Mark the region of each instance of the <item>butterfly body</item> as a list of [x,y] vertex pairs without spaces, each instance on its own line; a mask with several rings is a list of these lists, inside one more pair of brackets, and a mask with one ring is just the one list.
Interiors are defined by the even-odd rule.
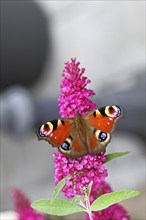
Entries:
[[123,110],[118,106],[106,106],[89,113],[82,117],[79,113],[76,114],[76,118],[74,119],[69,118],[65,119],[61,119],[48,122],[41,126],[37,133],[39,140],[46,140],[54,146],[58,147],[58,149],[72,159],[80,157],[89,153],[94,154],[105,151],[105,149],[111,138],[111,133],[117,120],[123,115]]

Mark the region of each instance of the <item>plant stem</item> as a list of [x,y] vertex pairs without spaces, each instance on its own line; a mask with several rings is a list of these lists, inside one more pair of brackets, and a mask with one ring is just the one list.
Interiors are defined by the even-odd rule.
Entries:
[[91,210],[88,210],[88,213],[90,220],[93,220],[92,214]]
[[90,210],[90,206],[89,195],[86,195],[86,204],[87,212],[89,216],[90,220],[93,220],[91,208]]

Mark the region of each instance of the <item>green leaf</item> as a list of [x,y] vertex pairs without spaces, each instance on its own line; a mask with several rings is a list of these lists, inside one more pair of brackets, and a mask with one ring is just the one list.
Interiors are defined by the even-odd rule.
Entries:
[[76,203],[77,202],[81,200],[84,200],[85,198],[85,196],[76,195],[72,200],[72,202]]
[[106,160],[105,163],[106,163],[112,160],[125,155],[131,152],[115,152],[117,153],[113,153],[105,155],[106,156]]
[[89,196],[92,188],[93,182],[94,181],[91,181],[88,186],[88,196]]
[[63,199],[56,198],[52,204],[52,199],[48,199],[46,198],[44,199],[43,199],[36,201],[31,204],[31,207],[37,210],[47,214],[59,216],[63,216],[68,215],[73,213],[82,212],[83,210],[84,209],[80,207],[74,203],[67,200]]
[[65,186],[66,180],[71,178],[71,175],[69,175],[67,176],[60,181],[55,188],[54,191],[52,198],[52,203],[54,201],[63,187]]
[[99,197],[92,203],[91,208],[92,211],[98,211],[106,208],[116,203],[118,203],[122,201],[139,195],[140,193],[141,192],[130,190],[120,190],[122,191],[117,191],[105,194]]

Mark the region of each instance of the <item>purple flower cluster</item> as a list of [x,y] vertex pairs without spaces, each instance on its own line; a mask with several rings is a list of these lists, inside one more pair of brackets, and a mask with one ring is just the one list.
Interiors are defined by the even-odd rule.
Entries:
[[[118,204],[115,204],[103,210],[95,212],[92,212],[92,215],[93,219],[99,220],[97,219],[104,220],[130,220],[130,218],[127,212],[122,206]],[[91,203],[101,195],[103,194],[112,192],[112,190],[109,184],[105,182],[103,183],[101,183],[98,189],[99,190],[92,189],[90,196],[90,201]],[[90,220],[90,219],[87,213],[86,218],[86,220]]]
[[83,115],[96,108],[96,105],[88,98],[91,96],[95,95],[94,91],[86,88],[87,84],[91,82],[90,81],[87,77],[83,76],[85,69],[83,68],[79,68],[80,63],[75,61],[77,60],[75,58],[70,60],[72,61],[70,62],[65,63],[65,67],[62,74],[63,79],[62,80],[60,85],[61,93],[58,99],[60,111],[60,115],[63,119],[69,117],[73,119],[76,115],[77,110],[81,115]]
[[22,191],[16,188],[13,188],[11,192],[14,205],[15,210],[18,216],[18,220],[45,220],[45,215],[40,213],[36,211],[32,208],[31,209],[31,204],[29,200],[24,194],[25,193],[21,192]]
[[55,168],[55,184],[56,184],[65,177],[70,174],[72,175],[71,179],[66,181],[66,185],[65,186],[62,190],[64,192],[65,196],[69,198],[73,198],[76,195],[82,195],[83,193],[82,191],[83,187],[87,187],[92,180],[93,182],[92,189],[97,190],[101,183],[103,183],[107,175],[107,171],[105,167],[104,167],[102,163],[106,160],[106,158],[103,153],[100,153],[95,155],[91,155],[89,154],[81,158],[74,160],[69,159],[68,157],[59,152],[55,152],[53,156],[54,156]]

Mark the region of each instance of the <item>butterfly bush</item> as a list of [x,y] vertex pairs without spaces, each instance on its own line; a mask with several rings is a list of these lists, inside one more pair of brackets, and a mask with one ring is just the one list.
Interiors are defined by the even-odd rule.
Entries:
[[[80,158],[72,160],[65,155],[60,152],[56,152],[53,154],[55,166],[55,184],[57,185],[58,182],[71,173],[71,179],[66,180],[66,184],[62,191],[67,198],[72,198],[76,195],[83,195],[83,188],[88,186],[91,181],[93,181],[93,183],[90,198],[91,203],[100,195],[99,191],[102,194],[112,191],[110,187],[105,183],[105,179],[108,174],[106,169],[103,164],[106,160],[104,153],[95,154],[88,154]],[[61,92],[58,99],[59,106],[60,110],[60,114],[61,118],[75,118],[77,112],[79,112],[82,116],[96,108],[96,105],[90,99],[91,96],[95,95],[94,91],[90,89],[87,89],[87,86],[91,81],[84,76],[85,69],[79,67],[80,63],[74,58],[69,62],[65,63],[65,67],[62,74],[63,79],[62,79],[60,87]],[[128,220],[129,218],[126,211],[120,205],[116,204],[102,211],[98,212],[93,212],[93,219],[107,220],[111,219],[116,220]],[[89,219],[87,214],[86,219]]]
[[11,191],[11,193],[14,205],[15,211],[16,211],[18,220],[44,220],[46,219],[46,215],[43,214],[36,211],[32,208],[31,209],[31,204],[29,200],[24,194],[22,191],[16,188],[13,188]]

